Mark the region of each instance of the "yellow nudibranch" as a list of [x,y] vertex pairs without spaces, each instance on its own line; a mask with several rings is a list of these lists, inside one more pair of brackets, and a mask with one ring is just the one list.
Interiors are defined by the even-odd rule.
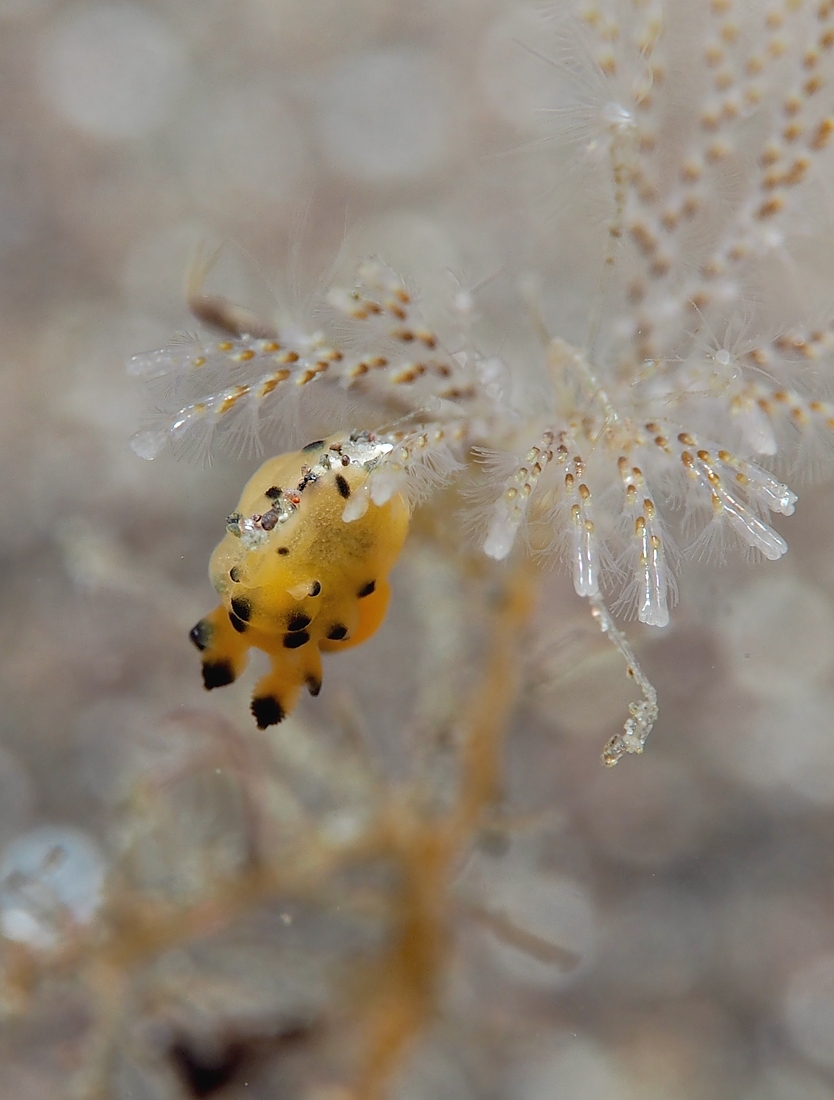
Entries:
[[204,685],[209,690],[234,682],[244,669],[251,646],[267,653],[272,668],[256,685],[251,710],[260,729],[279,722],[296,706],[303,685],[316,696],[322,684],[321,652],[340,651],[362,643],[376,631],[384,617],[391,594],[387,578],[401,551],[410,523],[410,504],[400,491],[375,504],[369,484],[370,474],[392,449],[392,444],[368,432],[355,432],[309,443],[303,450],[269,459],[247,483],[236,511],[227,518],[226,534],[211,556],[209,575],[222,603],[194,626],[189,636],[202,654]]

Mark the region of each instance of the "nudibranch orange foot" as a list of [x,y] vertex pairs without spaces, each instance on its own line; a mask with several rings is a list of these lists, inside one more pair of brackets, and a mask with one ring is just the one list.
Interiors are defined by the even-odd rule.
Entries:
[[211,557],[209,575],[222,603],[194,626],[189,636],[202,655],[204,683],[207,691],[234,682],[246,666],[249,648],[255,647],[270,656],[271,670],[256,684],[251,710],[260,729],[282,721],[296,705],[303,687],[316,696],[322,685],[321,653],[347,649],[368,639],[383,622],[390,596],[388,578],[405,541],[411,516],[406,495],[396,491],[377,504],[369,485],[370,475],[392,450],[392,443],[370,432],[343,433],[307,444],[301,451],[268,459],[247,483],[237,508],[226,520],[226,533]]

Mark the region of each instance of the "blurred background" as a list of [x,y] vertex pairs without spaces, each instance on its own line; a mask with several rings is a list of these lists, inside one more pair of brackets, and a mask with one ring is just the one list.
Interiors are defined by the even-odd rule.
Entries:
[[[239,866],[246,824],[239,787],[223,779],[229,758],[258,773],[247,681],[206,698],[187,631],[214,603],[205,567],[255,458],[217,458],[210,464],[139,460],[127,443],[147,412],[148,395],[124,371],[124,358],[196,328],[185,307],[185,281],[198,253],[224,243],[210,285],[269,316],[307,318],[322,283],[375,253],[419,287],[429,310],[473,289],[480,343],[514,363],[541,359],[515,289],[530,270],[546,280],[548,307],[569,339],[598,276],[596,250],[583,251],[583,226],[541,203],[559,169],[557,148],[541,156],[544,63],[517,44],[529,29],[529,11],[513,0],[98,0],[0,0],[0,924],[3,967],[16,966],[20,946],[49,953],[63,936],[43,897],[20,894],[27,875],[39,876],[80,924],[91,922],[111,868],[137,889],[190,899],[217,868]],[[518,823],[482,840],[462,869],[457,890],[563,950],[566,958],[534,958],[476,921],[457,921],[441,1010],[392,1089],[396,1097],[592,1100],[833,1100],[834,1076],[834,514],[829,487],[804,487],[795,518],[779,525],[792,547],[781,563],[695,565],[683,575],[677,619],[662,635],[634,627],[629,632],[660,695],[662,714],[646,755],[603,770],[598,754],[624,719],[629,696],[622,670],[563,576],[547,574],[525,664],[524,701],[507,745],[507,809]],[[134,1004],[128,980],[117,998],[129,1004],[103,1096],[342,1097],[304,1061],[305,1035],[328,1018],[330,962],[356,950],[356,929],[315,927],[283,908],[223,940],[169,951]],[[394,575],[395,602],[382,633],[328,671],[325,692],[272,738],[283,765],[313,731],[329,753],[346,711],[357,715],[380,774],[400,776],[454,669],[448,666],[466,610],[440,550],[418,541]],[[90,1000],[73,987],[73,963],[45,998],[1,995],[0,1100],[63,1097],[90,1044]],[[439,594],[449,622],[424,621]],[[282,926],[305,927],[298,940],[281,941]],[[317,771],[299,748],[292,767]]]

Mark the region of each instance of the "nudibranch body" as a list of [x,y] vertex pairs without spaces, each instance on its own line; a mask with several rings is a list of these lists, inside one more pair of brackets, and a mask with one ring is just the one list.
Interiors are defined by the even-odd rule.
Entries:
[[256,685],[251,708],[260,729],[281,721],[294,708],[303,686],[316,696],[322,684],[321,652],[344,650],[367,640],[383,621],[390,595],[388,576],[401,551],[409,527],[410,509],[405,495],[395,491],[376,504],[369,482],[370,474],[392,449],[391,443],[366,432],[338,435],[306,445],[303,450],[269,459],[247,483],[236,511],[227,518],[227,533],[212,555],[208,572],[222,603],[194,627],[189,636],[202,653],[204,686],[209,690],[232,682],[243,672],[251,646],[266,652],[272,668]]

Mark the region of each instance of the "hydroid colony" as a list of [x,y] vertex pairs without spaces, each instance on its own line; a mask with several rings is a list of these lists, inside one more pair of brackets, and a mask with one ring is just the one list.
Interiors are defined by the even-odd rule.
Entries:
[[[831,918],[802,880],[774,899],[757,893],[735,935],[765,1010],[738,998],[744,983],[690,996],[703,964],[686,966],[653,930],[673,927],[686,959],[705,952],[691,895],[679,891],[686,839],[647,853],[693,810],[684,787],[662,786],[671,807],[657,829],[653,806],[630,840],[641,887],[648,868],[667,868],[666,895],[680,901],[664,925],[645,916],[660,894],[608,929],[613,948],[573,1006],[554,993],[586,972],[595,910],[572,879],[551,890],[564,847],[495,860],[480,889],[460,873],[467,860],[513,843],[530,822],[502,819],[506,736],[523,680],[539,576],[529,559],[562,560],[603,628],[624,654],[643,696],[605,759],[641,748],[657,703],[608,607],[661,629],[669,619],[684,558],[736,542],[765,558],[785,553],[780,519],[795,507],[794,481],[830,451],[831,266],[827,254],[834,10],[820,3],[564,4],[519,51],[543,88],[558,86],[542,123],[549,142],[529,155],[554,156],[552,205],[577,203],[580,250],[538,248],[538,294],[520,296],[515,314],[539,339],[536,356],[504,351],[461,313],[458,334],[437,322],[416,288],[377,259],[360,265],[353,285],[327,288],[313,323],[271,325],[195,292],[197,316],[226,331],[135,358],[132,369],[152,381],[158,413],[134,444],[148,458],[167,445],[205,450],[256,443],[271,455],[223,526],[210,570],[221,604],[194,629],[212,687],[239,673],[251,642],[268,653],[273,667],[254,693],[258,733],[205,708],[152,724],[166,751],[131,776],[114,866],[71,831],[30,835],[6,850],[2,872],[4,1012],[23,1014],[45,1004],[48,1035],[81,1034],[81,1048],[60,1046],[56,1074],[77,1066],[72,1094],[89,1100],[125,1094],[184,1095],[182,1062],[232,1058],[240,1041],[272,1036],[271,1079],[239,1081],[245,1093],[383,1098],[417,1035],[444,1010],[454,1066],[474,1047],[485,1095],[495,1095],[500,1048],[540,1032],[547,1047],[562,1028],[571,1058],[592,1026],[608,1050],[618,1042],[646,1068],[634,1091],[716,1094],[691,1068],[774,1056],[773,1004],[804,943],[811,986]],[[458,535],[460,511],[479,535],[458,557],[445,541],[435,553],[459,581],[450,613],[475,624],[450,661],[453,690],[428,675],[420,696],[446,693],[406,783],[391,778],[380,742],[326,729],[321,698],[303,721],[271,725],[320,684],[319,654],[370,637],[385,610],[386,582],[409,529]],[[484,928],[502,949],[547,968],[547,982],[522,999],[510,976],[488,979],[443,994],[466,967],[472,925]],[[623,1094],[593,1062],[585,1075],[560,1067],[506,1095]],[[783,847],[737,848],[731,879],[748,867],[773,890],[773,850],[807,873],[791,836]],[[605,813],[625,775],[598,791],[586,815],[609,844],[630,829],[621,805]],[[589,266],[596,271],[581,324],[554,323],[561,297]],[[538,759],[552,741],[548,727],[521,782],[524,813],[538,772],[548,807],[561,774]],[[83,988],[87,1030],[54,1026],[65,988]],[[816,1061],[831,1066],[824,1024],[827,986],[808,1010]],[[556,897],[569,898],[583,934],[563,945]],[[628,956],[630,993],[608,982],[616,957]],[[728,1045],[734,1015],[744,1015],[745,1058]],[[104,702],[110,740],[128,741],[108,698]],[[300,439],[295,428],[309,414],[328,425]],[[431,1093],[474,1094],[449,1077]],[[792,728],[820,721],[818,711],[799,708]],[[382,733],[396,739],[401,714],[387,714]],[[536,400],[535,376],[547,378],[547,400]],[[773,721],[798,708],[790,695]],[[439,568],[418,595],[436,592]],[[762,834],[759,813],[741,828]],[[819,831],[827,871],[827,820]],[[702,808],[713,827],[717,799]],[[293,1046],[309,1058],[293,1070]],[[529,215],[519,188],[518,223]],[[633,977],[645,961],[649,985]]]
[[[533,412],[513,404],[501,377],[529,378],[530,363],[505,363],[462,330],[457,339],[442,339],[420,309],[417,293],[379,260],[360,265],[354,286],[328,289],[313,332],[294,325],[272,329],[219,302],[197,298],[197,312],[227,331],[222,341],[189,340],[131,360],[132,371],[163,383],[166,392],[158,420],[134,438],[136,452],[151,459],[166,445],[254,442],[276,452],[302,404],[333,393],[344,400],[343,420],[333,426],[367,442],[360,477],[338,520],[344,535],[372,509],[431,497],[438,484],[467,480],[466,506],[482,525],[481,550],[496,561],[527,552],[563,561],[601,626],[623,652],[642,693],[624,730],[605,750],[607,764],[642,747],[656,715],[656,699],[607,607],[655,627],[668,625],[681,557],[739,543],[754,555],[777,560],[788,548],[770,517],[793,514],[797,494],[781,479],[792,466],[813,464],[834,426],[834,406],[824,399],[833,337],[829,316],[802,284],[793,255],[794,241],[819,231],[834,120],[829,110],[834,34],[834,2],[756,4],[745,13],[726,0],[690,14],[635,0],[633,4],[582,4],[545,18],[531,61],[559,73],[564,95],[549,117],[567,155],[571,188],[586,178],[604,208],[606,239],[584,344],[542,331],[541,357],[551,396]],[[301,523],[315,510],[311,494],[280,515],[279,522]],[[259,543],[231,524],[250,556],[275,553],[272,536]],[[263,508],[241,521],[257,528]],[[529,324],[544,329],[534,302]],[[680,70],[694,50],[701,63]]]

